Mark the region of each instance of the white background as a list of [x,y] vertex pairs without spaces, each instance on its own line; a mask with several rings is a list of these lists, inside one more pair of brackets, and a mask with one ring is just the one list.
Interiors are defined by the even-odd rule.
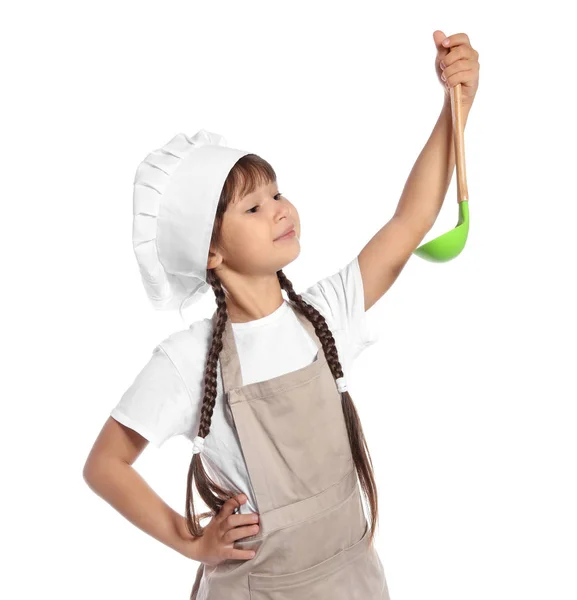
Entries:
[[[285,271],[298,291],[347,264],[392,216],[408,175],[440,113],[444,90],[435,77],[433,30],[467,34],[480,55],[480,87],[465,130],[471,228],[465,251],[449,264],[431,264],[413,255],[395,284],[368,314],[381,339],[358,358],[351,387],[375,464],[381,506],[377,548],[384,565],[392,600],[577,599],[576,435],[575,204],[575,45],[567,3],[551,2],[532,8],[526,2],[247,2],[14,2],[4,12],[1,41],[3,70],[2,151],[3,515],[3,598],[187,599],[197,565],[137,529],[88,488],[81,475],[85,459],[109,412],[164,337],[185,326],[178,315],[155,312],[145,296],[131,245],[133,175],[140,160],[180,131],[192,135],[201,128],[223,134],[230,145],[258,153],[276,168],[281,191],[298,207],[302,223],[301,254]],[[183,514],[191,445],[183,437],[170,439],[160,451],[149,445],[134,466],[163,499]],[[455,175],[442,211],[425,242],[455,226],[458,212]],[[202,302],[184,311],[188,322],[211,315],[216,305],[210,292]]]

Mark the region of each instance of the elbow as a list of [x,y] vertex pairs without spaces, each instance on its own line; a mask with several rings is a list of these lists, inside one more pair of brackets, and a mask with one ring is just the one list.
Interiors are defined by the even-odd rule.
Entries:
[[94,455],[90,455],[86,461],[83,468],[82,475],[83,479],[88,486],[95,492],[98,487],[98,482],[106,471],[104,463],[105,462]]
[[84,482],[92,489],[94,489],[95,471],[92,461],[89,458],[85,463],[83,468],[82,475]]
[[106,486],[111,477],[113,477],[118,468],[125,468],[126,462],[120,458],[103,453],[96,453],[92,452],[87,459],[84,465],[82,473],[83,480],[94,492],[99,493],[99,490]]

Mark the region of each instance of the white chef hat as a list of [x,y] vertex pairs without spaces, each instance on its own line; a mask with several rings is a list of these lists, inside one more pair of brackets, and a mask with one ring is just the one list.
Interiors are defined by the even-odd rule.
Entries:
[[133,199],[133,247],[146,292],[154,308],[164,310],[179,308],[181,316],[184,303],[194,304],[210,287],[206,274],[210,242],[218,203],[224,183],[231,169],[240,158],[250,152],[228,147],[223,136],[201,129],[192,137],[180,132],[161,148],[147,155],[138,167],[134,178]]

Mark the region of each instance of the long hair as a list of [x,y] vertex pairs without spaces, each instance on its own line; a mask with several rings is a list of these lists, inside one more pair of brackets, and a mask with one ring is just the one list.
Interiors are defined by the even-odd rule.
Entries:
[[[202,536],[205,529],[199,524],[202,518],[216,515],[227,500],[239,493],[224,489],[211,479],[205,470],[200,452],[192,455],[188,472],[186,498],[186,522],[188,531],[194,536]],[[361,487],[369,506],[370,544],[373,540],[378,520],[378,500],[372,462],[358,415],[349,392],[341,392],[341,402],[353,459]],[[218,245],[224,213],[232,200],[253,192],[259,185],[276,181],[276,173],[268,162],[254,154],[246,154],[234,165],[224,184],[217,208],[211,242]],[[228,315],[222,284],[212,269],[207,269],[207,282],[212,286],[216,299],[217,309],[211,345],[207,355],[204,377],[204,391],[198,435],[205,438],[209,433],[217,392],[217,361],[223,345],[222,337]],[[292,284],[281,269],[277,273],[281,288],[285,290],[289,298],[312,324],[321,343],[328,364],[335,379],[344,376],[333,336],[323,316],[294,291]],[[193,479],[200,496],[211,511],[197,515],[194,508],[193,493]]]

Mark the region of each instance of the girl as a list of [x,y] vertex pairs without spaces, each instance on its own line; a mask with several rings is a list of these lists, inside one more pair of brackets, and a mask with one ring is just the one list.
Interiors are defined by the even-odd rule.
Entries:
[[[84,477],[91,487],[143,530],[199,564],[190,599],[291,600],[306,598],[389,600],[384,568],[372,544],[378,519],[378,500],[371,459],[345,376],[353,359],[375,339],[365,323],[365,312],[387,291],[433,224],[444,196],[426,200],[423,190],[439,190],[453,171],[450,100],[447,92],[442,115],[408,183],[396,213],[349,265],[298,294],[282,270],[300,254],[300,221],[297,209],[279,190],[273,166],[255,154],[228,147],[222,137],[202,129],[192,137],[180,134],[146,157],[137,170],[134,185],[134,249],[147,294],[156,309],[181,309],[212,289],[218,306],[211,319],[201,319],[163,341],[112,411],[86,463]],[[149,441],[159,447],[168,439],[181,433],[193,441],[193,455],[188,473],[185,517],[168,508],[130,467]],[[461,33],[448,39],[461,50],[449,56],[442,46],[443,32],[435,32],[439,61],[459,67],[478,57]],[[114,487],[111,469],[96,468],[98,456],[117,457]],[[194,488],[210,510],[198,515],[194,509]],[[475,81],[466,74],[453,77],[450,85]],[[361,491],[367,500],[369,519],[364,515]],[[443,169],[433,169],[439,156],[444,160]]]

